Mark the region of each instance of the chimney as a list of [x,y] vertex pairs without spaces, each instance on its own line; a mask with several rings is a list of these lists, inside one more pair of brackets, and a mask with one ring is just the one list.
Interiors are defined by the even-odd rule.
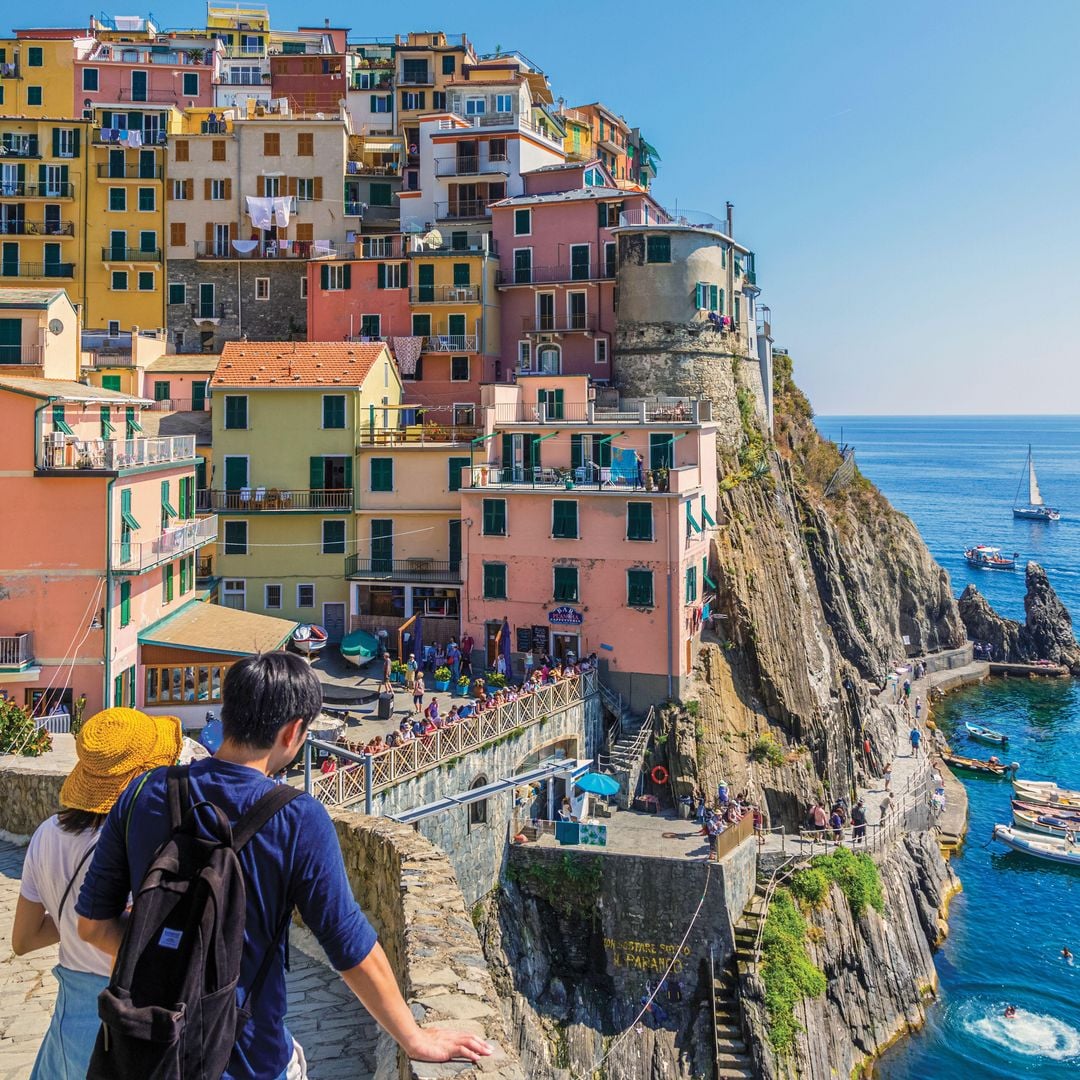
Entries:
[[733,238],[733,212],[734,206],[732,202],[726,201],[726,208],[727,235]]
[[324,21],[324,27],[327,29],[331,28],[330,27],[330,22],[329,18],[325,18]]

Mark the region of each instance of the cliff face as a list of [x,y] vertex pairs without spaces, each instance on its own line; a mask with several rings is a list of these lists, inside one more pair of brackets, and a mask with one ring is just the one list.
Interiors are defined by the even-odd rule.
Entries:
[[1069,613],[1057,596],[1041,566],[1034,562],[1028,562],[1026,570],[1025,618],[1024,624],[999,616],[973,585],[967,586],[959,599],[959,611],[969,636],[976,641],[990,643],[994,648],[994,658],[1002,661],[1027,663],[1043,660],[1065,665],[1075,675],[1080,675],[1080,652]]

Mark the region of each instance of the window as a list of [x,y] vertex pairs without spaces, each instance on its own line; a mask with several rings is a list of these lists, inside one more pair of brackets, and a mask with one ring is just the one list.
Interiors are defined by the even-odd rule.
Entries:
[[387,492],[393,491],[393,458],[371,458],[370,463],[370,491]]
[[213,201],[225,201],[228,197],[227,187],[228,181],[223,179],[209,179],[207,182],[207,190],[208,198]]
[[420,337],[431,337],[431,314],[412,314],[412,335]]
[[187,162],[190,160],[189,155],[189,144],[188,140],[176,140],[174,143],[174,151],[175,161],[180,162]]
[[194,97],[199,95],[199,77],[198,73],[189,73],[185,72],[183,75],[183,95],[187,97]]
[[558,538],[578,538],[578,505],[576,500],[566,500],[554,499],[552,506],[552,536]]
[[507,536],[507,522],[506,499],[492,499],[484,498],[483,503],[482,535],[495,536]]
[[628,540],[645,541],[653,541],[653,513],[652,504],[647,502],[627,502],[627,531],[626,536]]
[[452,75],[455,73],[456,59],[453,54],[444,54],[442,57],[442,73],[445,75]]
[[222,606],[244,611],[246,599],[246,584],[244,580],[226,579],[223,584]]
[[138,274],[138,291],[154,291],[155,285],[153,272],[149,271],[140,271]]
[[111,289],[114,291],[128,291],[128,273],[125,271],[113,271],[111,275]]
[[299,281],[300,295],[300,299],[306,299],[308,295],[308,280],[306,276],[302,276]]
[[402,100],[401,106],[402,110],[416,110],[425,108],[425,93],[422,91],[403,91],[401,96]]
[[652,433],[650,437],[650,469],[666,468],[671,469],[673,465],[674,436],[669,433]]
[[248,551],[248,522],[243,520],[235,521],[227,520],[224,524],[224,555],[246,555]]
[[282,586],[279,584],[264,584],[264,610],[279,610],[282,606]]
[[327,429],[344,429],[346,425],[345,420],[346,410],[345,405],[346,399],[344,395],[325,395],[322,399],[322,428]]
[[532,213],[531,209],[517,209],[514,213],[514,235],[519,236],[524,236],[531,235],[531,223]]
[[433,91],[432,96],[432,106],[433,110],[438,111],[446,110],[447,106],[447,93],[444,91]]
[[127,207],[126,193],[126,189],[122,188],[109,188],[109,211],[126,211]]
[[648,236],[646,244],[646,262],[651,263],[671,263],[670,236]]
[[174,568],[172,562],[162,567],[162,602],[167,604],[173,600],[174,596]]
[[577,602],[579,598],[578,591],[578,567],[556,566],[553,569],[553,597],[556,602]]
[[95,68],[84,68],[82,74],[82,87],[84,91],[93,91],[95,92],[99,90],[99,70]]
[[632,569],[627,571],[627,605],[633,607],[652,607],[654,603],[653,582],[653,574],[652,570]]
[[[483,825],[487,823],[487,799],[478,799],[468,804],[469,808],[468,824],[470,828],[475,825]],[[470,786],[470,790],[475,790],[485,787],[488,782],[487,777],[481,773]]]
[[226,141],[222,140],[213,140],[211,144],[212,152],[212,161],[218,162],[222,162],[226,161],[227,147]]
[[531,342],[527,341],[519,341],[518,346],[518,367],[522,370],[527,371],[531,369]]
[[225,400],[225,421],[224,426],[226,430],[233,429],[248,429],[248,400],[246,396],[226,395]]
[[714,284],[710,284],[709,289],[709,310],[716,313],[719,309],[719,299],[720,291],[718,286]]
[[298,584],[296,587],[296,605],[298,609],[310,608],[314,608],[315,604],[315,588],[314,584]]
[[688,604],[695,602],[697,598],[697,570],[696,566],[689,566],[686,571],[685,601]]
[[612,242],[607,242],[604,246],[604,277],[614,277],[616,273],[617,255],[616,256],[617,249],[616,244]]
[[509,94],[498,94],[495,98],[495,113],[513,113],[513,96]]
[[451,381],[469,381],[470,377],[470,362],[468,356],[453,356],[450,361],[451,367]]
[[322,554],[344,554],[346,545],[345,536],[346,523],[342,520],[327,520],[322,522]]
[[325,263],[320,266],[320,286],[323,291],[348,291],[351,287],[351,268],[350,264],[334,265]]
[[465,287],[471,284],[471,269],[469,263],[453,263],[453,285],[456,287]]
[[392,186],[389,184],[372,182],[369,186],[369,202],[371,206],[377,206],[388,207],[392,205]]
[[138,207],[139,211],[154,211],[156,207],[155,189],[151,188],[138,188]]
[[695,308],[698,310],[703,310],[707,308],[708,304],[708,285],[699,281],[695,286]]
[[370,110],[373,114],[382,113],[390,113],[392,110],[392,95],[370,95]]
[[362,338],[377,338],[381,337],[381,316],[377,314],[361,314],[360,319],[360,333]]
[[[173,704],[184,703],[213,704],[222,702],[222,684],[230,665],[216,665],[167,667],[149,666],[144,668],[145,690],[145,704]],[[240,586],[240,590],[232,595],[240,601],[223,605],[243,609],[243,581],[225,583]]]
[[28,47],[27,62],[29,67],[43,67],[43,47]]
[[126,627],[131,622],[130,601],[131,586],[130,581],[122,581],[119,587],[119,596],[120,620],[119,624],[121,628]]
[[606,338],[596,338],[594,344],[594,355],[595,363],[600,364],[606,364],[608,360],[608,343]]
[[263,139],[263,155],[268,157],[271,156],[280,156],[280,134],[276,132],[264,132]]
[[297,134],[297,156],[314,157],[314,142],[313,133],[309,132],[301,132]]
[[466,457],[450,457],[448,460],[448,490],[452,492],[460,490],[461,484],[462,470],[470,466],[471,462],[470,458]]
[[187,181],[175,179],[171,181],[171,196],[173,200],[185,200],[188,196],[189,187]]
[[407,287],[408,276],[407,271],[407,264],[401,263],[379,263],[377,267],[377,289],[395,289]]
[[266,301],[270,299],[270,277],[255,277],[255,299],[259,301]]
[[110,408],[104,405],[100,410],[101,438],[106,439],[111,437],[114,431],[114,427],[110,420]]
[[483,599],[492,599],[505,600],[507,596],[507,569],[505,564],[495,563],[485,563],[483,567]]
[[39,86],[27,86],[27,106],[40,106],[42,103],[42,88]]
[[466,116],[478,116],[486,114],[486,99],[482,97],[472,97],[465,100]]
[[54,156],[62,158],[75,158],[78,154],[78,141],[77,132],[72,129],[63,129],[53,128],[53,150]]

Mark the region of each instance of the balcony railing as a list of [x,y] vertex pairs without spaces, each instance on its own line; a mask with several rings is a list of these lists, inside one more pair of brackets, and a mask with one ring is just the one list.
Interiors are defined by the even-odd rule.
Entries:
[[451,203],[444,202],[435,204],[436,218],[440,220],[469,220],[490,217],[490,206],[495,200],[459,200]]
[[69,237],[74,236],[74,223],[70,221],[41,221],[8,220],[0,222],[0,235],[37,235],[49,237]]
[[[301,200],[295,195],[291,196],[279,195],[275,196],[267,195],[266,198],[284,198],[288,199],[288,207],[290,214],[296,214],[300,212],[306,204],[307,200]],[[246,200],[244,213],[250,218],[250,210],[246,208]]]
[[53,432],[42,441],[39,468],[46,471],[116,471],[122,469],[155,465],[163,465],[195,460],[195,435],[156,438],[106,439],[81,439],[69,436],[61,439],[60,434]]
[[396,177],[400,176],[402,166],[400,162],[382,163],[371,163],[360,160],[347,162],[345,176],[379,176]]
[[73,278],[75,274],[75,264],[67,261],[57,263],[0,263],[0,277],[35,278]]
[[83,351],[82,358],[82,367],[94,369],[121,367],[131,367],[135,366],[133,357],[130,352],[112,352],[103,350]]
[[497,285],[553,283],[602,280],[614,278],[614,267],[592,264],[584,266],[579,265],[518,267],[498,271]]
[[373,446],[426,445],[468,444],[483,431],[474,425],[442,423],[436,420],[429,420],[425,423],[389,428],[376,428],[364,427],[358,432],[358,445]]
[[209,492],[211,508],[218,511],[243,513],[317,511],[351,511],[353,507],[353,489],[291,489],[259,486],[230,490],[214,490]]
[[644,470],[631,474],[617,474],[609,467],[598,467],[590,463],[573,469],[524,465],[504,466],[493,464],[476,465],[472,467],[471,487],[523,487],[533,489],[567,489],[568,479],[572,485],[571,490],[595,488],[601,491],[647,491]]
[[495,174],[509,175],[510,163],[506,155],[492,155],[485,159],[476,156],[464,157],[438,158],[435,163],[437,177],[456,177]]
[[345,200],[343,207],[344,216],[353,217],[362,217],[367,205],[361,201],[349,200]]
[[189,305],[191,312],[192,320],[196,322],[217,322],[225,316],[225,305],[221,303],[212,303],[194,302]]
[[458,113],[454,121],[440,121],[439,130],[462,131],[460,120],[465,120],[470,126],[478,128],[502,128],[526,132],[562,148],[563,142],[562,137],[537,126],[518,115],[506,113],[496,113],[479,116],[463,117]]
[[[41,366],[44,361],[44,346],[33,345],[0,345],[0,365],[18,365]],[[0,368],[0,371],[8,370],[6,368]]]
[[106,262],[161,262],[161,249],[155,248],[149,250],[108,246],[102,248],[102,260]]
[[0,182],[0,197],[11,198],[19,197],[28,198],[74,198],[74,184],[70,182],[50,181],[39,183],[4,180]]
[[[102,128],[95,130],[93,142],[98,145],[131,146],[126,140],[129,134],[128,129],[110,128]],[[141,132],[142,146],[150,148],[157,147],[164,147],[168,141],[166,132],[157,130]]]
[[403,237],[397,236],[377,237],[370,236],[361,238],[361,249],[359,254],[361,258],[379,259],[386,258],[403,258]]
[[397,81],[399,86],[425,86],[434,84],[434,77],[432,69],[422,72],[413,72],[409,74],[400,73]]
[[[249,250],[240,251],[235,248],[231,241],[194,241],[194,256],[201,259],[256,260],[271,259],[284,260],[288,259],[301,260],[345,254],[327,244],[318,244],[313,241],[258,242]],[[251,241],[241,241],[246,248]]]
[[0,669],[21,668],[31,666],[34,656],[32,631],[17,634],[0,636]]
[[[712,421],[711,402],[705,399],[673,398],[620,400],[617,407],[600,407],[591,402],[539,402],[534,405],[514,402],[502,402],[489,406],[495,426],[520,423],[557,424],[582,422],[599,425],[657,424],[694,424]],[[549,373],[535,372],[541,376]]]
[[162,175],[162,169],[161,165],[127,164],[100,163],[97,167],[97,178],[118,179],[160,179]]
[[522,321],[523,331],[527,333],[550,333],[591,332],[596,330],[598,325],[598,316],[594,314],[558,314],[550,316],[525,316]]
[[463,353],[476,352],[478,347],[478,335],[434,335],[425,337],[423,347],[424,352],[451,353]]
[[480,298],[480,285],[460,285],[462,286],[444,285],[412,286],[410,290],[410,302],[416,304],[471,303],[477,303]]
[[150,541],[114,540],[112,548],[111,568],[114,572],[127,573],[140,573],[180,557],[216,540],[218,533],[218,521],[216,514],[191,520],[163,531]]
[[173,105],[182,109],[191,96],[180,93],[178,88],[165,91],[135,91],[128,87],[121,87],[118,92],[117,97],[118,102],[129,103],[166,104]]
[[461,583],[460,564],[457,560],[452,562],[419,557],[400,560],[353,554],[346,557],[345,574],[346,579],[393,580],[414,582]]
[[166,412],[206,412],[210,411],[210,404],[209,399],[175,398],[156,399],[149,408],[153,411]]
[[36,135],[22,139],[12,139],[5,141],[2,145],[2,153],[4,157],[21,158],[37,158],[41,156],[39,150],[39,143]]

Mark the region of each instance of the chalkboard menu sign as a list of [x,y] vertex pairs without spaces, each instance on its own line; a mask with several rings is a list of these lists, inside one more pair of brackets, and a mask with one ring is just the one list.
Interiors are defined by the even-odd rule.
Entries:
[[531,650],[532,646],[532,631],[530,627],[518,627],[516,631],[517,640],[516,649],[519,652],[527,652]]
[[534,652],[545,653],[548,651],[548,625],[534,625],[532,628],[532,648]]

